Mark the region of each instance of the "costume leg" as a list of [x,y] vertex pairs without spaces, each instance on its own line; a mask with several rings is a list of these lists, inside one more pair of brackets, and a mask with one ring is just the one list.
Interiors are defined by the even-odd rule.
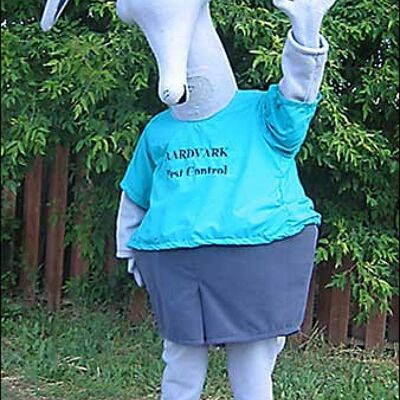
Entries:
[[283,348],[285,343],[285,337],[276,337],[276,338],[253,342],[243,343],[226,344],[228,367],[228,372],[231,385],[235,400],[273,400],[272,381],[271,377],[277,357]]
[[204,384],[206,376],[208,363],[208,346],[192,346],[177,344],[165,339],[164,344],[163,359],[166,364],[164,371],[162,382],[162,400],[199,400]]

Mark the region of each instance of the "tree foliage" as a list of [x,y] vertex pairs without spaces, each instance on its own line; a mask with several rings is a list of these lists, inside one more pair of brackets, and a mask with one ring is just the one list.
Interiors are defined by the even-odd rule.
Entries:
[[[129,160],[142,127],[151,116],[162,108],[156,97],[157,74],[153,57],[142,34],[134,27],[128,27],[116,18],[114,1],[94,0],[72,2],[51,33],[41,33],[38,22],[42,9],[42,2],[31,0],[20,2],[4,0],[1,5],[2,32],[1,71],[2,103],[1,184],[16,192],[34,156],[40,154],[50,157],[56,143],[68,144],[73,154],[72,180],[83,163],[86,169],[86,179],[92,189],[78,195],[70,208],[67,237],[70,242],[78,240],[83,244],[84,252],[94,270],[101,260],[105,235],[114,229],[114,219],[119,195],[118,183]],[[323,223],[317,256],[319,262],[332,260],[339,266],[349,259],[354,261],[354,267],[335,276],[333,285],[343,286],[349,275],[362,319],[376,303],[383,309],[387,308],[398,282],[398,241],[399,219],[398,184],[399,99],[398,90],[398,39],[399,35],[398,4],[393,0],[361,0],[356,3],[349,0],[339,0],[324,21],[323,32],[331,46],[322,92],[323,98],[305,144],[298,157],[303,182],[309,195],[315,200],[317,209],[323,214]],[[267,1],[255,0],[212,0],[214,18],[233,64],[240,86],[244,88],[264,88],[281,78],[280,62],[282,50],[289,25],[287,18]],[[73,217],[78,205],[83,202],[88,205],[83,225],[74,226]]]

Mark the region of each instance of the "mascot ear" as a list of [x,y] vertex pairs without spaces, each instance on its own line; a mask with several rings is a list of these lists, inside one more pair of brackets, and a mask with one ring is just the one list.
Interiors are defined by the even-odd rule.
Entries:
[[59,17],[70,0],[47,0],[40,24],[43,31],[47,31],[51,29],[56,22]]

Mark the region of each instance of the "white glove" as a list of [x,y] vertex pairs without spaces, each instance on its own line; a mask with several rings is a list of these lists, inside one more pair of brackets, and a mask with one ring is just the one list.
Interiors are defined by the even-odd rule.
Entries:
[[128,272],[132,274],[133,274],[135,280],[138,287],[142,287],[143,285],[143,280],[139,270],[138,269],[135,264],[135,260],[134,258],[130,258],[128,261]]
[[332,6],[335,2],[335,0],[273,0],[273,4],[287,15],[291,23],[294,36],[297,42],[305,47],[316,48],[320,47],[320,43],[319,34],[323,19],[326,13]]

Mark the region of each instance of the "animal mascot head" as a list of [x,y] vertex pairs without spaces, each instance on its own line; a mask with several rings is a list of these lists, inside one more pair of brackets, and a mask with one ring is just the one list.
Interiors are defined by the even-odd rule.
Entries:
[[[117,0],[117,14],[124,22],[137,25],[145,35],[157,62],[159,73],[159,86],[158,93],[162,102],[171,107],[174,114],[178,119],[190,120],[203,119],[225,107],[235,94],[237,87],[233,72],[223,46],[213,25],[209,7],[210,0]],[[48,0],[46,5],[41,24],[43,30],[49,30],[54,24],[69,0]]]

